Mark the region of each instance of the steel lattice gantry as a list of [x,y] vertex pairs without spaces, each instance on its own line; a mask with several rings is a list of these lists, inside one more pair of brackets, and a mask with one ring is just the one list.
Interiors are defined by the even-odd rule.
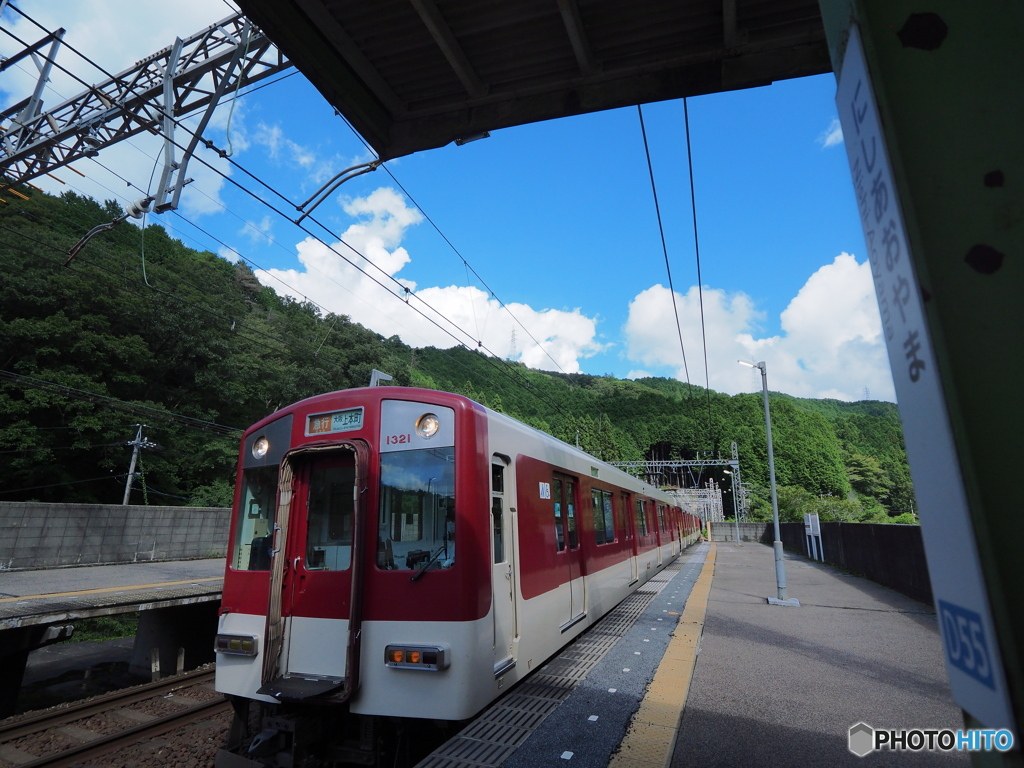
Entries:
[[[172,189],[179,195],[188,159],[200,140],[201,131],[221,96],[243,85],[251,84],[291,67],[277,47],[244,16],[235,14],[142,60],[104,82],[92,86],[52,109],[44,109],[40,96],[63,30],[54,33],[0,64],[0,70],[29,55],[40,62],[35,54],[47,41],[56,40],[40,69],[39,84],[34,95],[0,113],[0,172],[14,182],[28,181],[143,131],[165,136],[165,168],[157,202]],[[173,131],[179,118],[206,109],[199,129],[188,140],[183,157],[174,158]]]

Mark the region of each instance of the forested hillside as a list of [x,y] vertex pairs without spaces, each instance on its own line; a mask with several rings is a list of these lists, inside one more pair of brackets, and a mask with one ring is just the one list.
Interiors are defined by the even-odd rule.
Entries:
[[[0,210],[0,370],[73,388],[73,393],[40,389],[24,378],[0,378],[0,499],[110,502],[121,501],[136,423],[147,424],[143,435],[161,447],[141,452],[148,503],[227,503],[240,434],[224,436],[224,430],[167,419],[162,412],[241,429],[284,405],[316,393],[367,384],[372,368],[388,370],[399,384],[408,384],[408,349],[396,339],[387,340],[337,315],[322,316],[314,306],[282,298],[259,284],[249,267],[185,248],[154,224],[144,231],[126,222],[93,238],[66,267],[67,251],[91,228],[122,215],[121,209],[69,194],[59,199],[36,193],[28,202],[12,198]],[[128,411],[88,401],[88,392],[157,409]],[[141,491],[131,499],[143,503]]]
[[[728,396],[669,379],[618,380],[609,377],[541,372],[465,350],[413,349],[311,305],[282,297],[258,282],[249,267],[186,248],[155,224],[141,230],[127,222],[93,238],[68,265],[68,251],[86,231],[123,214],[114,203],[102,205],[69,193],[60,198],[37,194],[0,206],[0,492],[0,499],[111,502],[121,500],[136,423],[147,424],[143,435],[160,447],[142,451],[143,488],[133,493],[132,503],[228,504],[239,431],[283,405],[320,392],[367,384],[373,367],[390,373],[397,383],[456,391],[510,414],[608,460],[729,457],[731,442],[737,442],[743,479],[763,489],[769,480],[761,394]],[[772,422],[781,513],[789,519],[816,510],[826,519],[889,520],[914,508],[896,406],[881,402],[812,401],[772,394]],[[754,490],[755,515],[771,514],[766,492]],[[708,472],[686,478],[689,483],[706,483]]]
[[[473,351],[424,349],[414,352],[412,379],[414,384],[459,392],[518,418],[609,461],[687,459],[731,456],[730,443],[737,442],[743,480],[759,487],[754,494],[755,513],[764,518],[770,517],[767,446],[761,393],[729,396],[672,379],[650,378],[633,381],[579,374],[554,374],[530,370],[519,364],[507,364],[498,370],[490,359]],[[851,403],[800,399],[772,392],[771,403],[773,442],[782,518],[801,521],[804,512],[818,512],[826,520],[857,520],[913,522],[914,502],[897,408],[893,403],[874,401]],[[712,477],[725,485],[729,484],[720,471],[691,475],[687,482],[702,484]]]

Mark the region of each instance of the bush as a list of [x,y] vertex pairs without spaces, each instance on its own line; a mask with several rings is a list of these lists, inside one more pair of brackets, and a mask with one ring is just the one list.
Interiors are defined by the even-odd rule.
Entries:
[[907,512],[891,518],[884,522],[892,524],[919,525],[920,521],[914,514]]

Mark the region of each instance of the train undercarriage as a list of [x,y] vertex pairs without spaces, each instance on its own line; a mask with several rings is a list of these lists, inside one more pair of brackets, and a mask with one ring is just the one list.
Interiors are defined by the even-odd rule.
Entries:
[[350,713],[347,705],[329,704],[278,705],[255,702],[241,697],[228,696],[235,713],[225,745],[217,754],[214,768],[351,768],[355,766],[410,768],[458,732],[467,723],[460,721],[444,721],[362,715]]

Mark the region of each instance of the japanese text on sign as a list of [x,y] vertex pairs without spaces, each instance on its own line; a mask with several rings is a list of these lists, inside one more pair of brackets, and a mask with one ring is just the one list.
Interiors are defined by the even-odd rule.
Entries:
[[[922,318],[920,310],[912,312],[911,301],[917,303],[916,284],[906,252],[906,237],[875,111],[866,76],[861,76],[846,92],[838,103],[844,128],[849,133],[845,137],[859,212],[865,236],[886,342],[891,345],[895,339],[904,346],[905,358],[902,364],[911,383],[917,383],[929,366],[927,353],[921,335]],[[894,361],[894,372],[899,368]]]

